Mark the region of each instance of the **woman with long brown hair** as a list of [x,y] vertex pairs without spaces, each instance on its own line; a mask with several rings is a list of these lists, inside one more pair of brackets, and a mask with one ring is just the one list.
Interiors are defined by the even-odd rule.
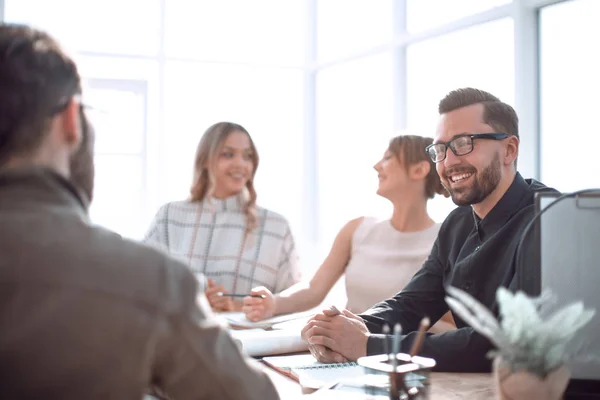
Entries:
[[231,293],[248,293],[255,286],[265,286],[270,292],[277,293],[299,281],[300,274],[295,245],[288,222],[284,217],[274,212],[257,206],[254,179],[259,162],[257,150],[247,130],[240,125],[229,122],[220,122],[208,128],[201,139],[196,154],[190,200],[167,203],[160,208],[144,240],[148,243],[165,250],[176,257],[185,260],[197,277],[207,277],[205,294],[214,311],[229,311],[241,308],[241,301],[236,302],[230,297],[220,295]]
[[[431,250],[441,224],[434,222],[427,212],[427,202],[437,194],[448,195],[440,180],[433,163],[425,151],[425,147],[433,142],[431,138],[411,135],[397,136],[391,140],[383,158],[373,166],[378,175],[379,183],[377,194],[391,201],[394,207],[391,218],[382,221],[368,217],[361,217],[348,222],[341,230],[335,240],[328,256],[310,281],[299,283],[277,295],[272,294],[266,287],[254,288],[253,293],[265,295],[265,299],[245,297],[243,310],[249,319],[257,321],[278,314],[300,311],[317,306],[325,297],[339,278],[345,273],[347,299],[346,308],[355,313],[363,312],[373,305],[394,295],[401,290],[421,267]],[[448,316],[446,321],[441,322],[434,328],[438,331],[453,329],[453,321]]]

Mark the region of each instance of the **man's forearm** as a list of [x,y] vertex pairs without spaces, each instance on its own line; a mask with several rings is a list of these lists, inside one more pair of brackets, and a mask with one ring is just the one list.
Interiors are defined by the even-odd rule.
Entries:
[[[492,347],[487,339],[475,332],[472,328],[468,327],[439,334],[428,333],[423,342],[423,346],[418,355],[435,359],[436,363],[435,371],[450,372],[489,372],[491,368],[491,361],[485,356]],[[388,340],[388,349],[391,348],[392,335],[370,334],[367,344],[367,355],[383,354],[385,350],[384,340]],[[400,352],[408,353],[418,332],[412,332],[401,337]]]
[[[367,344],[367,355],[374,355],[386,353],[386,349],[389,353],[390,349],[389,345],[391,345],[392,335],[377,334],[371,334],[368,339]],[[385,341],[387,341],[387,345],[386,347]]]

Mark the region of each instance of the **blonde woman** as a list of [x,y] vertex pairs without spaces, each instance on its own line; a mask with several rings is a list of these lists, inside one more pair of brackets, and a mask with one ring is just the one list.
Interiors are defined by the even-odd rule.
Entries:
[[187,263],[199,279],[207,278],[205,294],[214,311],[229,311],[241,309],[241,300],[236,300],[218,293],[230,294],[249,293],[254,286],[263,286],[271,293],[278,293],[299,281],[300,274],[295,244],[287,220],[281,215],[256,205],[257,195],[253,183],[259,161],[257,150],[247,130],[240,125],[229,122],[220,122],[208,128],[201,139],[196,154],[190,200],[168,203],[160,208],[144,240],[147,243],[164,250]]
[[[243,309],[248,319],[256,321],[278,314],[307,310],[320,304],[338,279],[345,273],[346,289],[348,300],[346,308],[355,313],[361,313],[377,303],[393,296],[405,286],[427,258],[440,228],[440,224],[434,222],[427,212],[427,201],[437,194],[448,195],[439,178],[434,165],[424,150],[432,142],[432,138],[408,135],[393,138],[383,157],[374,167],[378,174],[379,184],[377,194],[391,201],[393,205],[393,213],[390,219],[379,221],[373,218],[361,217],[348,222],[338,234],[328,256],[309,282],[298,284],[274,296],[268,288],[256,287],[252,293],[265,295],[265,299],[246,297]],[[447,330],[454,327],[450,316],[446,321],[439,324],[435,330]]]

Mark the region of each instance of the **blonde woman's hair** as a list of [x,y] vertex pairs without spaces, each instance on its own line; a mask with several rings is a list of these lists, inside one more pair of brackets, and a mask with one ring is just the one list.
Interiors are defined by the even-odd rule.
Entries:
[[425,179],[425,194],[426,198],[431,199],[437,194],[443,195],[445,197],[449,197],[449,194],[443,185],[436,170],[435,165],[424,149],[433,142],[432,138],[425,137],[414,135],[401,135],[390,140],[388,150],[404,165],[406,169],[410,166],[423,161],[427,161],[430,165],[430,170]]
[[245,128],[238,124],[227,122],[219,122],[209,127],[203,135],[198,145],[195,157],[193,180],[190,191],[190,201],[202,201],[213,196],[216,184],[214,174],[211,167],[218,152],[229,135],[234,132],[241,132],[247,135],[252,149],[251,160],[253,164],[253,169],[250,177],[246,185],[246,202],[243,209],[247,218],[247,228],[246,232],[249,233],[257,227],[258,223],[256,204],[257,195],[254,186],[253,180],[259,164],[259,159],[257,151],[251,136]]

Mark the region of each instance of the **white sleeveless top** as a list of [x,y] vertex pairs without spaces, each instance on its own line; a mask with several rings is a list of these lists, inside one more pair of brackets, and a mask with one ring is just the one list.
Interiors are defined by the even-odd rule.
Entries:
[[426,230],[415,232],[400,232],[393,227],[390,220],[381,221],[374,218],[365,217],[354,233],[352,240],[351,257],[345,272],[346,289],[348,301],[346,308],[354,313],[364,312],[376,303],[392,297],[405,287],[427,258],[437,237],[441,224],[435,224]]

